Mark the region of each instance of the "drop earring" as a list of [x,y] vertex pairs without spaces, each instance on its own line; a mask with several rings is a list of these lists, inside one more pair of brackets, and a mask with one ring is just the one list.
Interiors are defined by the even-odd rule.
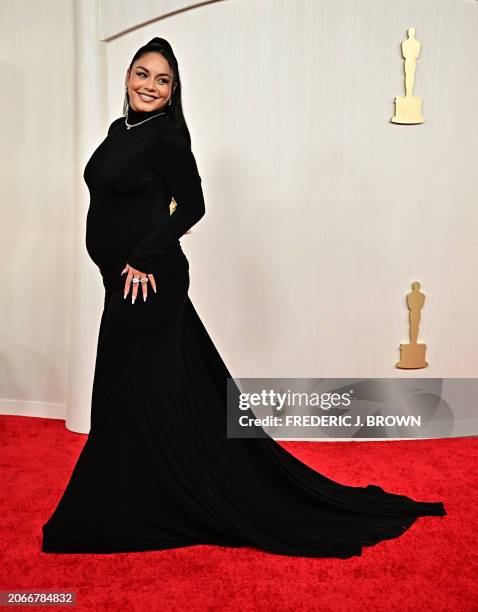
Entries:
[[128,89],[126,84],[125,86],[125,90],[123,108],[123,115],[126,116],[127,114],[128,109],[129,105],[128,98],[128,93],[127,95]]

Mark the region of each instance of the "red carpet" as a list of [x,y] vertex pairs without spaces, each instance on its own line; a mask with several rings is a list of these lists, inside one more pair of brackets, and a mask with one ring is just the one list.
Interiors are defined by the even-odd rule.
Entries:
[[[41,527],[58,500],[87,436],[66,431],[63,421],[28,417],[0,416],[2,439],[1,464],[1,566],[0,590],[67,589],[77,592],[77,610],[153,611],[158,610],[240,610],[401,611],[478,611],[477,551],[478,499],[478,438],[382,442],[283,442],[284,447],[312,467],[343,484],[358,486],[377,484],[388,490],[426,501],[443,501],[448,513],[447,517],[421,517],[402,537],[364,548],[362,557],[344,560],[298,558],[275,555],[252,548],[231,549],[208,546],[197,546],[164,551],[110,555],[53,555],[40,552]],[[28,610],[45,610],[49,608],[33,606]]]

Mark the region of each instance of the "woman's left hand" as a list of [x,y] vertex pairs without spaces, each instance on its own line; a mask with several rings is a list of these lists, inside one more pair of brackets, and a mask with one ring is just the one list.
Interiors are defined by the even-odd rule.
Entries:
[[133,283],[132,294],[132,305],[135,302],[138,291],[138,287],[141,283],[142,286],[143,300],[146,301],[148,280],[150,281],[153,289],[156,294],[156,285],[153,273],[147,274],[136,269],[127,264],[126,265],[121,274],[122,275],[127,271],[127,275],[125,283],[124,296],[125,300]]

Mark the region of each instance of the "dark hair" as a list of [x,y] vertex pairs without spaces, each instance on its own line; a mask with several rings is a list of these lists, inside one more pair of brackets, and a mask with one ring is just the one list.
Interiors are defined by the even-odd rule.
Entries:
[[[172,123],[177,126],[182,130],[190,147],[191,144],[191,138],[183,112],[182,105],[182,95],[181,82],[179,72],[178,63],[171,46],[168,41],[162,38],[155,37],[137,50],[132,59],[128,70],[130,71],[135,61],[147,53],[152,52],[159,52],[165,57],[173,73],[173,86],[175,82],[177,84],[171,97],[171,106],[167,105],[163,108],[167,113]],[[126,114],[127,108],[129,104],[129,96],[126,90],[123,108],[123,114]]]

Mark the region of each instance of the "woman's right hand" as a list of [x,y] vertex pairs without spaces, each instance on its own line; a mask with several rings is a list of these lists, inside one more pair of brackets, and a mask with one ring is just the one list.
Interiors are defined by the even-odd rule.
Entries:
[[132,305],[135,302],[138,291],[138,286],[142,284],[143,301],[146,301],[148,290],[147,291],[148,280],[156,294],[156,282],[152,273],[148,274],[135,269],[128,264],[127,263],[121,274],[122,275],[127,271],[127,276],[125,281],[124,296],[125,300],[133,283],[132,294]]

